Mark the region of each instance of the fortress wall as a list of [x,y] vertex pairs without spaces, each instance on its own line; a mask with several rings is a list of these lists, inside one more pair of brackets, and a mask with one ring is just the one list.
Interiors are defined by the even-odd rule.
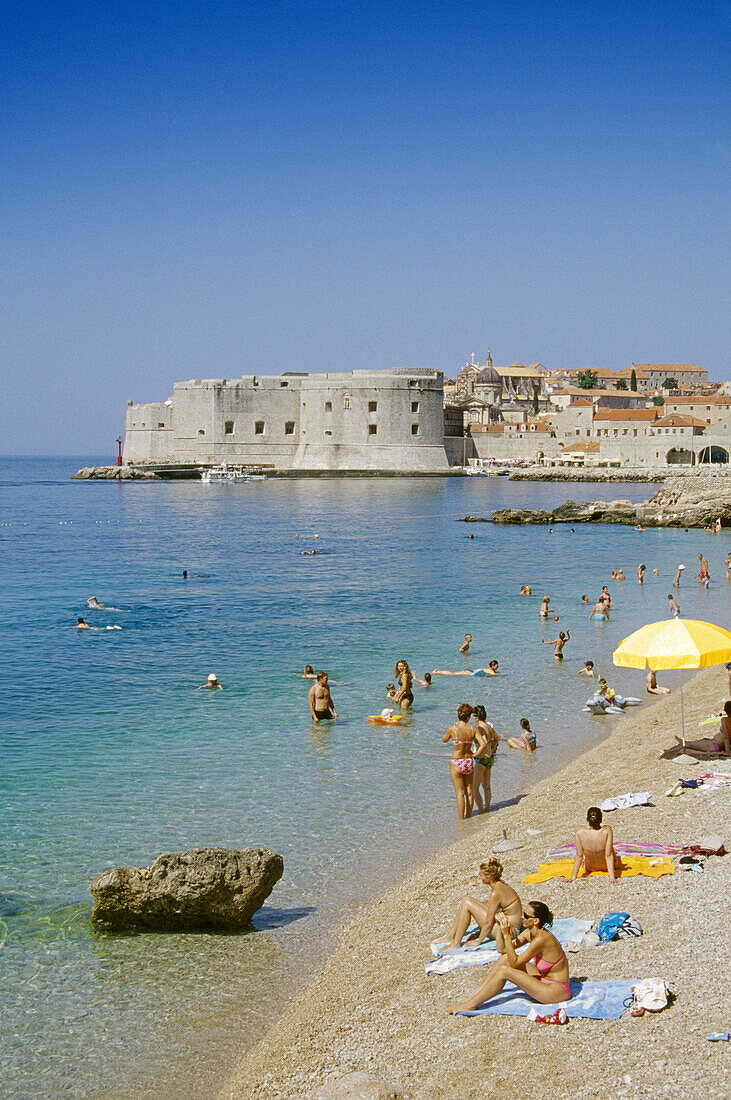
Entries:
[[134,404],[128,401],[125,430],[124,453],[123,457],[125,462],[166,461],[170,459],[175,451],[175,444],[172,420],[172,405],[168,402]]
[[145,410],[163,406],[129,405],[125,461],[142,461],[161,456],[178,462],[215,463],[223,461],[268,465],[281,469],[336,471],[444,472],[448,469],[443,438],[443,376],[438,371],[360,371],[310,375],[250,376],[235,380],[197,380],[178,383],[174,386],[172,430],[155,429],[152,435],[141,436],[137,424],[149,421]]

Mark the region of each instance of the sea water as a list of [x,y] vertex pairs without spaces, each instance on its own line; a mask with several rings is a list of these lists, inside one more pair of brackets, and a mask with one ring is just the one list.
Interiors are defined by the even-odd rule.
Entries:
[[[643,673],[612,669],[611,651],[634,628],[668,615],[667,595],[678,563],[687,564],[679,599],[684,616],[728,623],[729,599],[723,568],[728,536],[601,525],[503,527],[459,522],[466,514],[488,516],[496,507],[551,506],[569,496],[646,498],[648,487],[512,483],[502,478],[269,480],[235,484],[74,482],[68,475],[93,459],[7,459],[0,461],[1,667],[3,694],[0,745],[0,982],[3,1002],[0,1081],[14,1098],[52,1096],[212,1095],[236,1059],[276,1018],[297,985],[318,966],[347,914],[417,860],[466,829],[490,829],[489,817],[458,825],[443,735],[461,701],[482,702],[501,736],[517,735],[519,718],[529,717],[540,747],[532,756],[501,746],[492,779],[494,803],[500,805],[605,736],[616,720],[581,713],[591,683],[575,672],[589,658],[620,692],[646,699]],[[147,865],[162,852],[206,846],[268,847],[284,855],[285,874],[246,935],[103,935],[91,930],[89,883],[107,867]],[[400,657],[420,675],[436,667],[458,670],[500,661],[498,678],[435,677],[431,690],[418,689],[412,716],[398,728],[373,727],[365,718],[388,705],[385,688]],[[309,719],[304,663],[328,670],[339,720],[315,725]],[[616,605],[611,623],[592,623],[581,593],[594,600],[606,582]],[[710,559],[714,581],[706,592],[693,578],[701,549]],[[562,664],[541,641],[571,628]],[[549,594],[560,620],[540,621],[537,604]],[[221,692],[197,691],[213,671],[225,687]],[[457,653],[467,630],[475,637],[468,656]],[[638,562],[648,565],[644,588],[634,580]],[[628,580],[610,583],[611,568],[622,566]],[[98,630],[76,631],[79,614]],[[533,585],[533,599],[518,596],[524,582]],[[105,609],[86,609],[91,594]]]

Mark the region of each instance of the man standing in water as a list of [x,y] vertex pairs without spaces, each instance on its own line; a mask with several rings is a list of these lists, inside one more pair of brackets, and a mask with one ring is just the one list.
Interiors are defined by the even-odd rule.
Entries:
[[644,582],[644,576],[646,569],[645,563],[641,563],[637,568],[637,578],[638,584],[642,585]]
[[338,717],[330,691],[328,683],[328,673],[324,671],[317,672],[316,681],[309,690],[308,698],[309,708],[313,721],[317,722]]

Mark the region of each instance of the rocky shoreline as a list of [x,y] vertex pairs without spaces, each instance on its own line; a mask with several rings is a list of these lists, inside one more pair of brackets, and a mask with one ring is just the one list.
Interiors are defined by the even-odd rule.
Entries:
[[[731,526],[731,481],[719,477],[697,475],[692,482],[685,478],[668,479],[650,499],[637,503],[626,500],[579,502],[570,500],[549,511],[545,509],[498,509],[491,515],[492,522],[499,524],[614,523],[635,526],[654,527],[707,528],[720,518],[722,526]],[[463,522],[480,522],[484,517],[467,516]]]
[[141,480],[147,481],[152,480],[160,480],[155,472],[138,467],[111,465],[107,466],[83,467],[70,477],[75,480],[122,480],[126,481]]
[[[730,946],[723,898],[728,894],[731,858],[710,857],[701,874],[676,872],[660,879],[629,878],[611,888],[605,879],[588,879],[568,888],[559,880],[521,889],[523,901],[541,898],[559,915],[596,920],[609,911],[626,911],[639,920],[644,936],[570,954],[571,975],[593,979],[662,977],[671,984],[677,1001],[662,1013],[607,1022],[579,1018],[560,1028],[533,1024],[520,1017],[449,1017],[446,1006],[476,987],[482,968],[467,968],[442,977],[425,977],[429,942],[447,926],[479,863],[488,857],[506,834],[520,846],[503,857],[506,881],[518,885],[551,847],[570,841],[588,806],[635,786],[652,792],[651,806],[614,811],[610,819],[617,840],[687,844],[728,827],[731,787],[705,794],[690,790],[672,799],[663,795],[678,779],[706,773],[710,765],[658,758],[680,725],[679,696],[672,694],[636,711],[593,748],[555,775],[535,785],[518,801],[465,824],[463,839],[441,851],[373,905],[365,909],[343,930],[342,943],[321,975],[256,1047],[247,1053],[234,1078],[219,1094],[229,1100],[476,1100],[487,1095],[504,1100],[547,1093],[559,1100],[596,1100],[610,1094],[621,1100],[654,1100],[658,1097],[722,1100],[728,1044],[706,1042],[709,1032],[727,1030],[731,1012],[731,988],[719,979],[719,961]],[[726,672],[712,669],[697,676],[685,688],[686,728],[692,729],[726,697]],[[608,720],[597,719],[598,739]],[[731,770],[726,760],[717,769]]]

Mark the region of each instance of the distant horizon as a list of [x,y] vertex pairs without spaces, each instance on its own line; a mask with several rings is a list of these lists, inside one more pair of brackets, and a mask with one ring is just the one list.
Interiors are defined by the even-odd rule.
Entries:
[[38,1],[5,12],[0,47],[1,139],[4,157],[3,277],[0,289],[0,449],[11,453],[108,451],[124,427],[126,402],[165,400],[177,379],[418,366],[454,375],[469,358],[542,363],[548,369],[622,369],[634,362],[695,363],[719,381],[729,373],[729,9],[717,0],[604,4],[425,0],[417,7],[372,0],[291,4],[82,6]]

